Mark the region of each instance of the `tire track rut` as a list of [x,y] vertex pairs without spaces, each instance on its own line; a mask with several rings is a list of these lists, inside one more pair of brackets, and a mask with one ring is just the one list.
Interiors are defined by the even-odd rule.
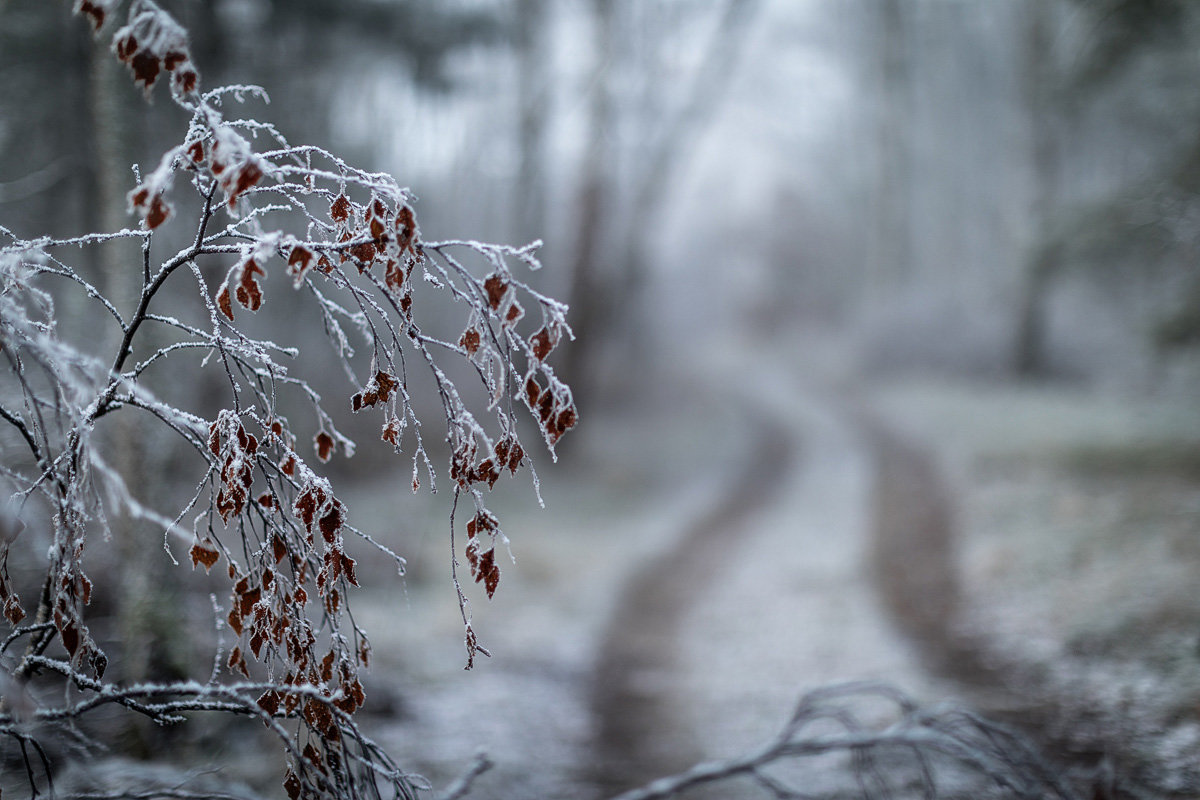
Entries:
[[601,639],[591,695],[596,761],[589,779],[613,794],[690,766],[701,756],[695,744],[676,734],[664,696],[675,658],[674,640],[696,595],[715,577],[729,548],[744,545],[750,532],[745,523],[783,487],[779,476],[786,474],[799,450],[795,435],[780,421],[749,409],[751,446],[734,479],[712,505],[689,524],[671,547],[644,565],[631,577]]

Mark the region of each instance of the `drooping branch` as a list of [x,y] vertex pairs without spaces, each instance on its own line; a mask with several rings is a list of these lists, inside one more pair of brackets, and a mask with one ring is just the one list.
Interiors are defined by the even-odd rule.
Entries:
[[[577,420],[571,393],[546,360],[570,331],[565,306],[533,289],[513,267],[538,268],[535,251],[463,240],[424,242],[410,195],[392,176],[359,170],[321,148],[292,146],[270,124],[228,118],[226,107],[262,91],[242,85],[204,92],[182,28],[150,0],[132,0],[127,23],[113,33],[113,52],[148,96],[161,79],[190,123],[183,141],[167,150],[126,197],[140,229],[62,239],[13,240],[0,249],[0,306],[4,353],[15,380],[0,387],[0,415],[31,453],[1,472],[23,502],[42,502],[51,538],[32,625],[7,569],[9,550],[27,544],[7,531],[0,544],[0,603],[12,629],[0,653],[23,643],[23,654],[4,661],[12,689],[0,711],[0,732],[28,752],[46,734],[83,744],[95,711],[111,707],[167,725],[200,711],[257,719],[279,740],[290,798],[412,797],[420,784],[359,730],[354,716],[367,699],[360,677],[370,658],[370,641],[349,610],[360,575],[348,545],[360,541],[404,570],[404,560],[387,543],[356,527],[319,465],[357,448],[343,430],[345,414],[333,412],[311,381],[322,372],[301,348],[249,336],[245,319],[269,302],[287,305],[291,333],[308,319],[327,335],[351,384],[338,406],[380,418],[380,440],[398,454],[411,447],[415,492],[419,465],[433,478],[438,469],[423,440],[409,369],[429,369],[450,448],[445,470],[458,497],[473,499],[464,553],[473,578],[490,597],[497,589],[496,545],[508,545],[485,495],[504,474],[535,473],[518,435],[518,414],[529,412],[549,452]],[[93,582],[83,569],[85,550],[118,514],[162,528],[169,558],[171,541],[184,541],[192,567],[223,586],[217,665],[210,680],[121,685],[104,678],[108,658],[87,624]],[[130,486],[106,453],[133,429],[102,422],[128,410],[166,434],[153,447],[177,449],[194,468],[181,509],[159,510],[164,487]],[[75,251],[130,237],[140,239],[142,289],[127,317],[71,265]],[[53,300],[81,294],[80,306],[95,302],[120,328],[114,351],[61,323]],[[166,399],[179,394],[167,366],[188,364],[223,383],[221,408]],[[71,687],[61,702],[29,697],[33,707],[17,714],[16,700],[35,673]],[[101,32],[116,0],[77,0],[75,8]],[[169,228],[191,243],[165,258],[152,247]],[[196,216],[176,214],[181,196],[192,193],[200,208]],[[34,760],[26,759],[33,794],[40,792]],[[461,328],[446,327],[447,307],[462,315]],[[451,361],[467,364],[466,381],[452,377]],[[473,654],[484,650],[464,616]],[[270,138],[271,149],[255,150],[256,137]],[[224,270],[214,280],[199,263]],[[195,280],[172,279],[183,268]],[[220,681],[221,669],[241,679]]]
[[[613,800],[666,800],[684,795],[691,788],[743,778],[751,781],[777,800],[790,800],[811,796],[773,771],[781,767],[798,768],[805,762],[834,753],[849,757],[849,764],[839,770],[823,762],[822,775],[845,774],[865,797],[906,796],[914,778],[923,798],[939,797],[938,773],[951,764],[960,778],[964,770],[982,786],[991,784],[1026,800],[1077,800],[1077,795],[1055,770],[1017,733],[962,709],[947,705],[925,709],[890,685],[857,682],[820,688],[803,695],[778,735],[761,747],[737,758],[701,763],[677,775],[665,777],[622,794]],[[892,768],[887,776],[878,767],[878,758],[910,759],[909,769]]]

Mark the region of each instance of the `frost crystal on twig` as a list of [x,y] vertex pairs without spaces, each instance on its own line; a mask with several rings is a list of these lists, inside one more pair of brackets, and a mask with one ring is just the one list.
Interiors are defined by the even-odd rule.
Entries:
[[[203,92],[183,28],[150,0],[133,0],[127,23],[114,32],[112,50],[149,97],[160,76],[168,78],[171,100],[191,117],[188,132],[127,195],[140,228],[71,239],[25,241],[5,230],[0,245],[0,349],[10,374],[0,393],[0,419],[9,433],[2,477],[13,497],[0,520],[0,602],[11,629],[0,650],[8,682],[0,712],[0,730],[25,752],[33,792],[38,793],[30,751],[43,752],[25,722],[76,737],[78,722],[100,707],[115,706],[165,724],[200,710],[256,717],[278,738],[287,763],[285,788],[290,798],[379,796],[382,787],[409,798],[419,785],[358,729],[353,716],[366,700],[360,673],[371,657],[368,638],[349,613],[350,596],[360,577],[347,545],[356,539],[403,566],[403,559],[350,523],[350,510],[314,465],[354,452],[355,444],[337,425],[347,412],[378,415],[381,443],[411,459],[414,491],[423,471],[432,486],[437,473],[410,390],[413,369],[428,372],[443,414],[454,505],[467,498],[475,508],[466,528],[470,572],[490,598],[500,582],[494,546],[507,541],[484,499],[498,480],[532,465],[518,434],[518,415],[527,409],[550,451],[577,418],[570,391],[546,360],[569,332],[563,305],[535,291],[512,267],[537,268],[534,249],[422,238],[410,195],[391,176],[361,171],[321,148],[291,145],[268,124],[226,117],[223,101],[260,90],[240,86]],[[168,553],[186,551],[192,567],[224,582],[223,624],[235,639],[205,683],[187,681],[119,686],[105,681],[106,658],[84,615],[94,587],[83,566],[88,538],[118,511],[162,527]],[[181,509],[159,509],[106,460],[102,423],[113,412],[148,415],[187,447],[198,467],[190,501]],[[271,302],[286,302],[327,336],[352,385],[332,409],[304,377],[300,350],[247,334],[247,317]],[[69,264],[71,248],[95,246],[117,238],[141,243],[145,276],[134,310],[124,313]],[[219,412],[182,408],[153,394],[147,380],[161,365],[190,357],[222,377],[228,398]],[[102,360],[61,332],[54,300],[66,287],[97,306],[119,329],[116,351]],[[36,507],[49,522],[51,542],[40,592],[23,593],[9,573],[9,556],[31,537],[18,535]],[[20,689],[35,674],[56,674],[71,688],[60,701],[24,708]],[[441,320],[448,306],[461,309],[465,329],[456,343],[427,333],[426,315]],[[77,1],[74,8],[100,33],[118,4],[106,0]],[[187,226],[190,243],[166,257],[156,255],[167,231]],[[163,313],[162,300],[192,292],[199,314]],[[479,385],[469,392],[448,376],[447,360],[464,363]],[[456,579],[468,641],[468,662],[481,651]],[[224,264],[215,287],[199,264]],[[148,327],[160,338],[147,348]]]

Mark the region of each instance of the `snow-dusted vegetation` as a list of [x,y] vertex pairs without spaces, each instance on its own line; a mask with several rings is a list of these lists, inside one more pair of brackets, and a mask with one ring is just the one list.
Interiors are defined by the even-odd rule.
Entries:
[[1195,264],[1200,202],[1200,4],[1179,0],[8,0],[0,3],[0,790],[4,798],[579,798],[1179,798],[1200,795],[1197,636],[1200,284]]
[[[361,172],[322,148],[292,145],[270,125],[227,115],[255,86],[206,89],[191,58],[185,31],[152,1],[135,0],[122,27],[105,26],[118,4],[81,0],[74,9],[112,40],[112,50],[149,98],[158,83],[168,83],[169,98],[190,120],[185,135],[127,195],[137,227],[66,238],[23,239],[7,229],[0,255],[0,327],[8,374],[0,414],[20,442],[6,451],[5,480],[10,488],[0,552],[0,596],[11,631],[6,637],[6,707],[0,732],[21,750],[33,795],[52,783],[47,736],[95,747],[104,734],[88,720],[112,706],[165,726],[199,711],[257,717],[277,738],[290,797],[412,796],[418,783],[361,733],[354,716],[366,699],[359,672],[369,665],[371,643],[351,612],[358,571],[347,540],[358,539],[404,574],[404,559],[350,522],[352,513],[313,465],[353,454],[355,446],[338,421],[356,411],[377,415],[378,443],[411,460],[411,491],[446,480],[451,491],[450,536],[465,536],[466,569],[493,596],[508,543],[483,493],[503,477],[531,469],[518,431],[517,414],[530,413],[549,451],[577,421],[571,394],[545,360],[569,331],[563,305],[529,288],[523,273],[539,267],[535,244],[520,249],[466,241],[426,241],[420,234],[410,195],[389,175]],[[149,522],[163,530],[163,568],[182,560],[211,574],[217,642],[210,672],[170,681],[112,681],[105,651],[92,633],[87,609],[96,590],[86,567],[90,549],[109,547],[118,515]],[[127,480],[114,465],[128,429],[106,434],[105,423],[115,415],[147,414],[174,436],[154,445],[188,450],[194,486],[182,508],[172,508]],[[305,376],[312,369],[298,348],[248,335],[243,320],[268,302],[289,303],[294,328],[323,330],[350,384],[331,412]],[[120,265],[142,275],[135,307],[121,309],[73,265],[82,250],[121,240],[135,241],[141,258]],[[166,372],[167,382],[207,369],[224,376],[220,411],[165,400],[155,392],[157,372],[187,358],[191,366]],[[434,292],[449,296],[463,321],[457,341],[438,339],[425,322]],[[409,373],[430,370],[445,422],[422,420],[412,406]],[[441,365],[449,357],[469,363],[485,417],[477,416]],[[464,625],[468,669],[481,652],[452,546],[450,560]],[[448,443],[448,464],[436,467],[424,443],[431,430]],[[65,307],[89,321],[77,342],[58,323]],[[188,316],[162,311],[164,295],[192,294]],[[41,556],[44,576],[29,585],[29,565],[14,576],[7,565]],[[176,250],[169,244],[171,228],[185,228],[189,243]],[[473,255],[484,268],[478,276],[463,261]],[[59,677],[57,693],[45,684],[50,675]]]

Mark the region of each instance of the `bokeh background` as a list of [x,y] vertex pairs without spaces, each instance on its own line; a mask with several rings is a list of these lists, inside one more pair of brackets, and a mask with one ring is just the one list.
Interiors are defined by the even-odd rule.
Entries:
[[[248,94],[239,113],[273,122],[291,141],[317,144],[411,187],[423,237],[542,244],[537,289],[568,302],[575,340],[555,353],[583,417],[554,462],[536,453],[544,510],[527,484],[497,499],[515,555],[495,602],[473,595],[477,627],[495,657],[465,674],[446,532],[447,496],[408,496],[409,466],[369,447],[331,468],[358,523],[410,559],[405,578],[377,568],[359,606],[378,651],[367,710],[381,739],[439,787],[484,749],[497,763],[476,785],[477,797],[597,797],[703,758],[737,754],[771,733],[801,690],[848,678],[885,679],[929,703],[951,698],[1030,730],[1048,755],[1099,796],[1198,796],[1200,782],[1200,266],[1200,3],[1172,0],[163,0],[186,28],[206,84],[259,84],[271,101]],[[125,194],[187,126],[164,96],[147,103],[64,1],[0,0],[0,224],[24,237],[127,227]],[[180,608],[211,630],[206,583],[172,568],[135,524],[91,569],[119,576],[97,607],[129,680],[207,670],[210,656],[177,625]],[[279,771],[216,722],[192,735],[122,731],[116,755],[155,762],[216,761],[230,777],[274,795]],[[147,434],[127,451],[120,468],[164,504],[192,482],[188,462]],[[129,299],[139,286],[118,248],[97,248],[86,268],[108,294]],[[319,330],[303,331],[282,301],[264,308],[261,325],[324,352]],[[183,368],[158,389],[203,403],[221,382]],[[809,786],[839,791],[838,765],[824,765]],[[330,369],[323,396],[353,392]],[[102,340],[91,319],[74,318],[75,332]]]

